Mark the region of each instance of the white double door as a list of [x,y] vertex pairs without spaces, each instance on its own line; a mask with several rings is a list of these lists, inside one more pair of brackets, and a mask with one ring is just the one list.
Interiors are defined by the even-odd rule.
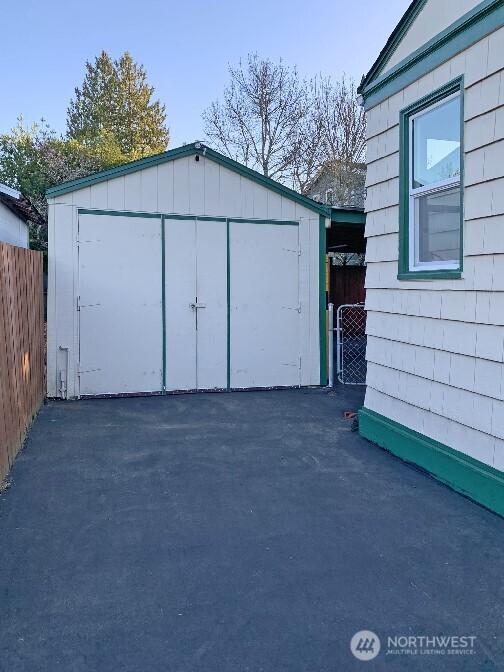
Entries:
[[232,220],[228,222],[208,219],[165,219],[165,283],[166,357],[165,366],[166,390],[176,390],[256,388],[299,385],[301,364],[299,343],[301,318],[299,298],[299,234],[297,226]]
[[207,219],[165,219],[165,226],[165,358],[166,389],[172,390],[223,389],[228,386],[228,300],[227,222]]
[[298,227],[273,223],[181,217],[134,216],[112,213],[79,215],[79,374],[81,395],[123,394],[184,390],[296,386],[300,384],[300,327],[303,317],[299,303],[299,248]]

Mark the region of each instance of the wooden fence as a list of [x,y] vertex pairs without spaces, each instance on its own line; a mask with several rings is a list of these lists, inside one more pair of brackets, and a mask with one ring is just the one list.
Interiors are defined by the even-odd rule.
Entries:
[[330,270],[330,278],[329,301],[333,303],[336,308],[344,304],[351,304],[360,303],[365,301],[365,278],[366,268],[358,266],[332,266]]
[[0,483],[9,470],[25,438],[28,429],[43,400],[45,383],[42,254],[0,242]]

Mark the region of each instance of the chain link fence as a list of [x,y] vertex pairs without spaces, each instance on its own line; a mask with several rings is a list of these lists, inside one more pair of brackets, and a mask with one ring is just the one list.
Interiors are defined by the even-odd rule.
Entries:
[[336,373],[337,379],[340,383],[354,385],[365,385],[366,381],[366,315],[364,304],[341,305],[336,312],[336,343],[335,347],[336,353]]

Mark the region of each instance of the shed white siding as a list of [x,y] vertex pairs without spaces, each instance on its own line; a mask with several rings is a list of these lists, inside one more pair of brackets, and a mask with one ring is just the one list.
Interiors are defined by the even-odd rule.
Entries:
[[[366,306],[368,313],[368,367],[366,407],[497,469],[504,470],[504,30],[503,27],[368,111],[367,242]],[[460,75],[464,75],[464,268],[461,280],[401,281],[397,280],[399,239],[399,110]],[[408,51],[431,37],[443,26],[429,15],[428,28],[424,32],[421,14],[411,30],[416,42],[404,40],[400,49]],[[477,3],[457,2],[443,3],[431,0],[422,12],[447,11],[458,13]]]
[[0,203],[0,242],[8,243],[17,246],[25,248],[29,248],[29,228],[26,222],[21,219],[8,208],[4,204]]
[[[79,396],[78,367],[79,339],[77,300],[79,290],[78,265],[78,208],[149,213],[269,220],[294,220],[299,223],[299,302],[302,312],[300,342],[300,385],[320,384],[319,283],[319,214],[288,198],[202,155],[197,162],[194,156],[180,158],[101,182],[49,199],[48,348],[48,396],[63,396],[60,387],[66,387],[67,397]],[[272,284],[277,279],[270,277]]]

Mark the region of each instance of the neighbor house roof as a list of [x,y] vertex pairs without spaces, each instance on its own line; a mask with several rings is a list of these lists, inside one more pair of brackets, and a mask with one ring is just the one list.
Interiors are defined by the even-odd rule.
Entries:
[[[354,208],[364,208],[365,198],[365,189],[366,167],[366,163],[355,163],[351,165],[346,165],[343,161],[334,160],[332,161],[327,161],[318,171],[316,175],[306,189],[305,194],[320,203],[320,200],[314,195],[319,194],[320,190],[338,190],[338,187],[348,188],[347,200],[342,200],[335,203],[325,203],[334,209],[337,207],[343,211]],[[353,185],[347,182],[353,176],[354,178]]]
[[47,198],[51,198],[108,180],[184,157],[198,154],[208,158],[221,165],[259,184],[328,218],[331,218],[331,208],[317,202],[238,162],[219,153],[200,142],[196,142],[187,145],[121,165],[80,178],[62,183],[47,190],[46,194]]
[[36,224],[45,225],[45,221],[41,214],[34,208],[28,200],[21,195],[17,197],[13,195],[13,191],[9,189],[9,194],[7,191],[0,188],[0,202],[18,217],[25,222],[29,221]]

